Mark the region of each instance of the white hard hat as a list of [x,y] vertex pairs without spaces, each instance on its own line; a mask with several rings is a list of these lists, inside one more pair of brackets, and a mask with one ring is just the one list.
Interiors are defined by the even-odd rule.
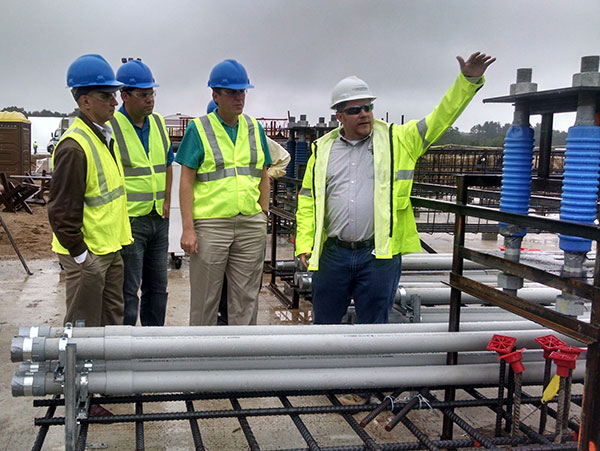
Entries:
[[331,103],[330,108],[335,109],[338,104],[347,101],[361,99],[366,99],[375,100],[376,98],[372,93],[366,82],[355,76],[349,76],[339,81],[333,89],[331,96]]

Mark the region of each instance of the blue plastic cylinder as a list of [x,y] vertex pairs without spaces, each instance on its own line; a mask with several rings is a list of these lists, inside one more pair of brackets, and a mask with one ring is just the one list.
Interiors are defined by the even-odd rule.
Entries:
[[[528,214],[531,187],[534,135],[533,129],[529,126],[511,126],[506,134],[503,161],[503,171],[500,210],[513,213]],[[526,228],[522,228],[517,232],[509,234],[503,232],[504,236],[521,237],[526,234]],[[500,223],[500,232],[511,224]]]
[[[598,179],[600,166],[600,126],[580,126],[569,127],[568,132],[564,168],[560,219],[585,224],[594,224],[597,212]],[[577,252],[588,252],[591,248],[591,240],[584,238],[560,234],[559,247],[564,251]]]
[[308,160],[308,146],[307,142],[303,141],[299,141],[296,143],[295,154],[295,166],[294,164],[295,172],[295,177],[297,177],[303,173],[306,167]]
[[286,177],[290,178],[294,178],[295,172],[295,140],[290,138],[286,143],[286,149],[290,155],[290,161],[287,167],[286,168]]

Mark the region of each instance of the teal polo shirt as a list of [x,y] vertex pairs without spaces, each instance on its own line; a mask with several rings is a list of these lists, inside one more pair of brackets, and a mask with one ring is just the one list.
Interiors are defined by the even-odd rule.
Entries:
[[[180,145],[175,157],[175,161],[190,168],[197,170],[203,163],[205,154],[203,144],[198,133],[197,128],[194,122],[190,122],[187,127]],[[264,166],[270,165],[272,161],[263,127],[259,124],[259,133],[265,160]],[[233,128],[218,115],[217,110],[214,113],[220,121],[223,127],[235,145],[238,131],[238,121]]]

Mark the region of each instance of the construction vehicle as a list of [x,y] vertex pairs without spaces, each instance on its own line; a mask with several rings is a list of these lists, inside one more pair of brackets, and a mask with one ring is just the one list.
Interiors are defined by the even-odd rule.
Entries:
[[71,125],[77,116],[69,116],[67,117],[63,117],[60,122],[59,127],[54,130],[50,135],[50,139],[46,147],[48,153],[52,154],[62,135]]

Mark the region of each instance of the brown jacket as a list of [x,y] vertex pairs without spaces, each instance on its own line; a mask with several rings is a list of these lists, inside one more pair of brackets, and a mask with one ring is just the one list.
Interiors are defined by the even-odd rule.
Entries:
[[[54,168],[49,192],[48,211],[50,225],[60,244],[66,248],[73,258],[88,250],[81,231],[83,224],[84,195],[86,190],[87,162],[85,152],[75,140],[67,138],[58,145],[54,152]],[[80,112],[79,118],[84,121],[105,145],[107,144],[104,136],[87,116]],[[113,139],[107,145],[114,159]]]

